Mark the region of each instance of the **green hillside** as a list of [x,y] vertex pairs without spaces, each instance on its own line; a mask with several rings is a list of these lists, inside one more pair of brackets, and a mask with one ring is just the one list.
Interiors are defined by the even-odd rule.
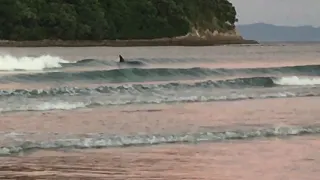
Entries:
[[187,34],[193,28],[200,30],[217,30],[221,32],[234,29],[234,23],[237,21],[235,7],[227,0],[1,0],[0,11],[0,39],[13,40],[33,40],[52,39],[71,40],[134,39],[150,39],[166,37],[173,37]]

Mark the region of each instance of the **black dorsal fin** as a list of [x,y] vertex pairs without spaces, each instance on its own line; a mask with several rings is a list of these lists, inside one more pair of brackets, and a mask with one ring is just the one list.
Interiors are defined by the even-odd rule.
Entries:
[[120,55],[119,56],[120,62],[125,62],[123,57]]

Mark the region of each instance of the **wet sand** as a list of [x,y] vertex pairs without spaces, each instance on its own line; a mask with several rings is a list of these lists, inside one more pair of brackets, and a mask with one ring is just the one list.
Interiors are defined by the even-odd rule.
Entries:
[[231,141],[219,143],[206,143],[191,145],[169,145],[145,147],[137,147],[118,149],[82,150],[71,152],[40,151],[23,157],[12,157],[0,158],[0,179],[58,179],[62,180],[67,179],[80,179],[84,180],[101,179],[127,179],[136,180],[140,179],[161,180],[236,180],[279,180],[283,179],[298,180],[317,180],[320,174],[320,141],[319,137],[312,137],[306,136],[284,139],[276,139],[245,141]]
[[160,105],[122,106],[117,106],[106,108],[81,109],[66,111],[34,112],[28,112],[6,113],[0,114],[0,131],[9,132],[27,132],[50,133],[73,133],[77,134],[97,132],[98,133],[120,134],[124,135],[140,133],[165,133],[194,132],[208,129],[227,130],[229,128],[270,126],[293,125],[316,125],[319,121],[320,113],[318,105],[320,97],[307,97],[303,98],[258,99],[254,100],[234,101],[219,102]]

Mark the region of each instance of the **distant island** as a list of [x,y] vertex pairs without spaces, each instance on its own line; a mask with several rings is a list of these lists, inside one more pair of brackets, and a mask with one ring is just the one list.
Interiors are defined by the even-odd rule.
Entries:
[[2,0],[0,11],[0,22],[2,25],[0,28],[0,46],[115,46],[147,46],[170,45],[198,46],[228,44],[248,44],[257,43],[256,41],[243,39],[236,31],[235,24],[237,21],[235,7],[227,0],[126,0],[66,0],[62,1],[42,0],[26,1],[28,0]]
[[320,41],[320,30],[319,26],[318,28],[310,26],[279,26],[270,24],[260,23],[254,23],[256,24],[238,25],[237,24],[237,28],[242,36],[249,39],[254,39],[258,41],[265,42],[272,41],[272,42],[276,41],[283,42],[311,42]]

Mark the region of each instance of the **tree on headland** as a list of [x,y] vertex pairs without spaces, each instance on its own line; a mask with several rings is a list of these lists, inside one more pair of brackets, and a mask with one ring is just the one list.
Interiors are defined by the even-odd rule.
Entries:
[[15,40],[37,40],[50,39],[73,40],[92,40],[115,39],[149,39],[180,36],[190,32],[191,28],[223,31],[232,30],[236,21],[236,11],[233,5],[227,0],[124,0],[1,0],[0,11],[0,39]]

